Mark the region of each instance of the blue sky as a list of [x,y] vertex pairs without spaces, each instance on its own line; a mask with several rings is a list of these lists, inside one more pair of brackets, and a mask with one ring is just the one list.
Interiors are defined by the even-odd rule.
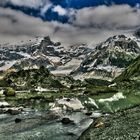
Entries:
[[92,6],[104,5],[103,4],[109,5],[113,3],[118,4],[128,4],[132,6],[134,6],[138,3],[140,3],[140,0],[50,0],[53,2],[51,3],[58,4],[59,4],[63,7],[79,8],[80,8]]

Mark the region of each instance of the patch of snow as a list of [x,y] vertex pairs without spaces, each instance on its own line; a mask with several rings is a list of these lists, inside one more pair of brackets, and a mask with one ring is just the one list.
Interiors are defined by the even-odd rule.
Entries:
[[117,67],[109,65],[108,66],[98,65],[99,66],[95,69],[105,70],[109,72],[111,72],[113,70],[117,70]]
[[113,87],[117,85],[118,84],[114,83],[108,86],[109,87]]
[[1,106],[8,107],[9,105],[9,103],[8,103],[4,101],[5,102],[0,102],[0,108]]
[[50,72],[54,75],[66,75],[70,74],[71,70],[55,70]]
[[51,108],[51,110],[58,110],[63,109],[64,110],[71,109],[76,111],[77,110],[85,109],[84,108],[84,107],[81,102],[81,101],[76,98],[70,98],[72,99],[64,98],[63,99],[57,100]]
[[60,75],[58,74],[63,75],[67,75],[71,73],[71,72],[77,68],[77,66],[79,66],[81,62],[82,61],[74,58],[73,59],[64,65],[59,67],[60,68],[56,68],[58,69],[50,72],[55,75]]
[[55,63],[61,62],[59,61],[61,60],[60,57],[50,56],[46,57],[51,61]]
[[0,94],[2,95],[4,91],[5,90],[0,90]]
[[50,91],[50,90],[45,88],[39,87],[38,87],[34,90],[36,91],[43,92]]
[[92,117],[97,118],[101,117],[102,114],[98,112],[93,112],[92,115]]
[[118,93],[109,98],[103,99],[99,99],[100,104],[101,103],[106,102],[110,102],[117,101],[121,99],[125,99],[126,98],[123,94],[122,92],[118,92]]
[[90,101],[85,101],[85,103],[93,104],[96,108],[99,108],[94,99],[90,98],[87,99]]
[[86,66],[90,67],[94,67],[94,66],[97,61],[97,59],[96,59],[89,65]]
[[0,67],[0,71],[4,71],[12,67],[17,61],[15,60],[13,61],[6,61],[4,66]]
[[31,55],[28,54],[23,52],[14,52],[26,58],[32,58]]
[[128,37],[136,42],[137,42],[137,43],[140,48],[140,39],[134,36],[132,32],[132,34],[128,33],[130,34],[126,34]]

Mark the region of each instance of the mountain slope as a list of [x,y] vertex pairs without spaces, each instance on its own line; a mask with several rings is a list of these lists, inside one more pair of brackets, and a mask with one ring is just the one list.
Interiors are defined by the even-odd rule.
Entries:
[[90,55],[83,61],[78,69],[71,74],[85,74],[90,76],[103,78],[105,77],[109,77],[113,78],[120,74],[124,68],[126,68],[140,53],[140,48],[137,43],[133,40],[123,35],[118,35],[120,36],[115,36],[108,39],[104,42],[98,45]]
[[140,56],[136,58],[130,65],[131,66],[129,66],[123,71],[121,75],[116,78],[115,81],[119,82],[122,81],[127,81],[131,80],[140,81]]

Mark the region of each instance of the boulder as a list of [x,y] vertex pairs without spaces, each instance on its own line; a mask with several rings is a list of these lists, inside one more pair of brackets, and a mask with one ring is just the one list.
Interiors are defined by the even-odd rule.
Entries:
[[16,118],[15,121],[15,123],[20,123],[22,120],[20,118]]
[[73,120],[71,120],[68,118],[64,118],[61,120],[62,124],[68,125],[67,124],[73,123]]
[[10,108],[5,112],[8,113],[12,115],[16,115],[20,114],[23,110],[23,108]]
[[86,112],[85,115],[90,116],[92,115],[92,112]]

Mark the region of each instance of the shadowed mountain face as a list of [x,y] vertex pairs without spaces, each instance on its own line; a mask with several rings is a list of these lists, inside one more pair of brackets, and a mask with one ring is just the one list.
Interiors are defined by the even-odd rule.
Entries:
[[128,80],[140,81],[140,56],[136,58],[130,65],[131,66],[129,66],[124,70],[120,76],[115,79],[115,81],[130,81]]

